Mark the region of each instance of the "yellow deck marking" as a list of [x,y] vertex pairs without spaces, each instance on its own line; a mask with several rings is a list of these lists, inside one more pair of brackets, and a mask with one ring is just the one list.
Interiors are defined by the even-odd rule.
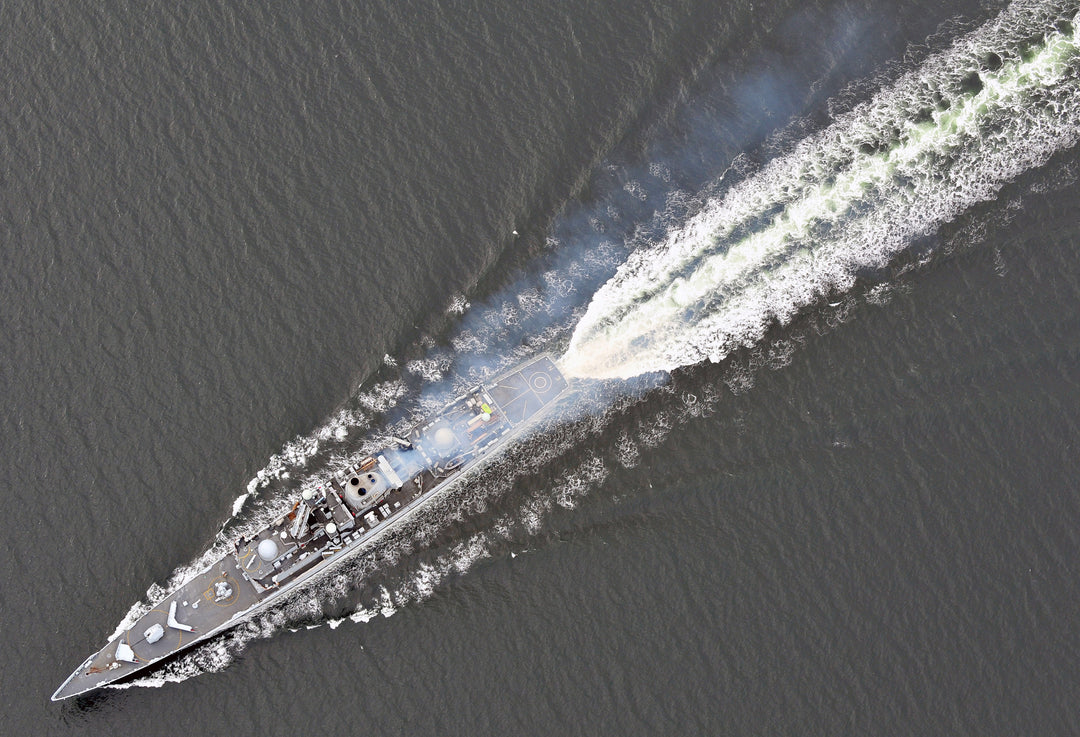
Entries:
[[244,561],[253,556],[256,550],[249,545],[249,549],[246,555],[243,556],[240,560],[241,566],[246,570],[252,572],[256,572],[261,569],[262,563],[261,559],[255,558],[253,562],[258,565],[254,568],[246,564]]
[[[141,665],[152,659],[141,656],[135,651],[135,647],[130,641],[130,636],[134,626],[125,633],[125,640],[135,653],[137,658],[142,662],[136,665]],[[152,609],[137,620],[142,622],[148,614],[156,612],[167,617],[168,612],[160,609]],[[182,632],[181,630],[180,639],[174,650],[178,649],[182,643]],[[171,628],[165,627],[166,633]]]
[[[220,607],[228,607],[235,603],[239,596],[239,587],[235,579],[226,574],[223,574],[211,582],[207,589],[203,590],[203,596],[206,601],[210,602]],[[231,596],[220,602],[215,600],[214,586],[218,581],[223,581],[231,587],[233,592]]]

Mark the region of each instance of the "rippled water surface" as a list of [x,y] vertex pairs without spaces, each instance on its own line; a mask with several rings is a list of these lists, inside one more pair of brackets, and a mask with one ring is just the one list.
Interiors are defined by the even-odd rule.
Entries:
[[[749,3],[543,0],[531,3],[133,3],[0,5],[0,346],[6,544],[0,548],[0,699],[11,734],[307,734],[317,730],[379,734],[1067,734],[1076,732],[1080,530],[1080,299],[1075,3]],[[62,705],[48,702],[55,687],[124,620],[297,495],[470,382],[544,349],[581,377],[647,373],[625,382],[578,378],[570,405],[365,557],[263,617],[129,684]]]

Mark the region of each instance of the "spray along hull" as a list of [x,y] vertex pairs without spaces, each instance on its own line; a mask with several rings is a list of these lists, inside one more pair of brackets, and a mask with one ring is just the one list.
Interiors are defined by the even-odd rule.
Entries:
[[325,487],[305,492],[292,510],[250,538],[237,540],[234,551],[226,554],[162,600],[84,661],[51,696],[54,701],[80,695],[132,676],[244,622],[282,602],[290,594],[353,558],[412,516],[464,474],[522,431],[553,405],[568,386],[550,356],[542,355],[507,371],[455,399],[442,410],[410,430],[405,438],[395,438],[395,444],[337,474]]

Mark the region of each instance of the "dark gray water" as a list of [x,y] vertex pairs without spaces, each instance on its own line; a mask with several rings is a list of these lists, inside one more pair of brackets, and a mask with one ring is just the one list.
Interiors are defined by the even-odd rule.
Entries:
[[377,565],[343,573],[267,618],[151,675],[142,685],[56,705],[47,697],[147,593],[214,545],[218,530],[247,526],[392,423],[436,401],[435,375],[462,381],[535,350],[564,348],[579,312],[627,254],[681,220],[689,197],[730,169],[743,178],[1001,10],[1002,4],[739,3],[563,3],[210,5],[0,6],[0,212],[5,540],[0,557],[0,732],[15,734],[304,734],[319,731],[426,734],[1068,734],[1078,732],[1078,643],[1080,291],[1077,151],[1066,149],[915,243],[886,267],[717,364],[687,368],[635,401],[594,395],[575,418],[531,440],[386,547]]

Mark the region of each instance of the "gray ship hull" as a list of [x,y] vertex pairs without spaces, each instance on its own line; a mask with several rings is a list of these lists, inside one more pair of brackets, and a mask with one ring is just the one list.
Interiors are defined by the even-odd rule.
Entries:
[[306,493],[296,507],[250,539],[239,539],[234,549],[173,592],[81,664],[51,697],[55,701],[80,695],[137,674],[280,603],[289,594],[359,554],[389,530],[410,517],[435,496],[509,440],[517,436],[564,393],[568,385],[549,356],[543,355],[516,367],[457,398],[438,413],[413,428],[398,444],[364,460],[337,476],[317,493]]

